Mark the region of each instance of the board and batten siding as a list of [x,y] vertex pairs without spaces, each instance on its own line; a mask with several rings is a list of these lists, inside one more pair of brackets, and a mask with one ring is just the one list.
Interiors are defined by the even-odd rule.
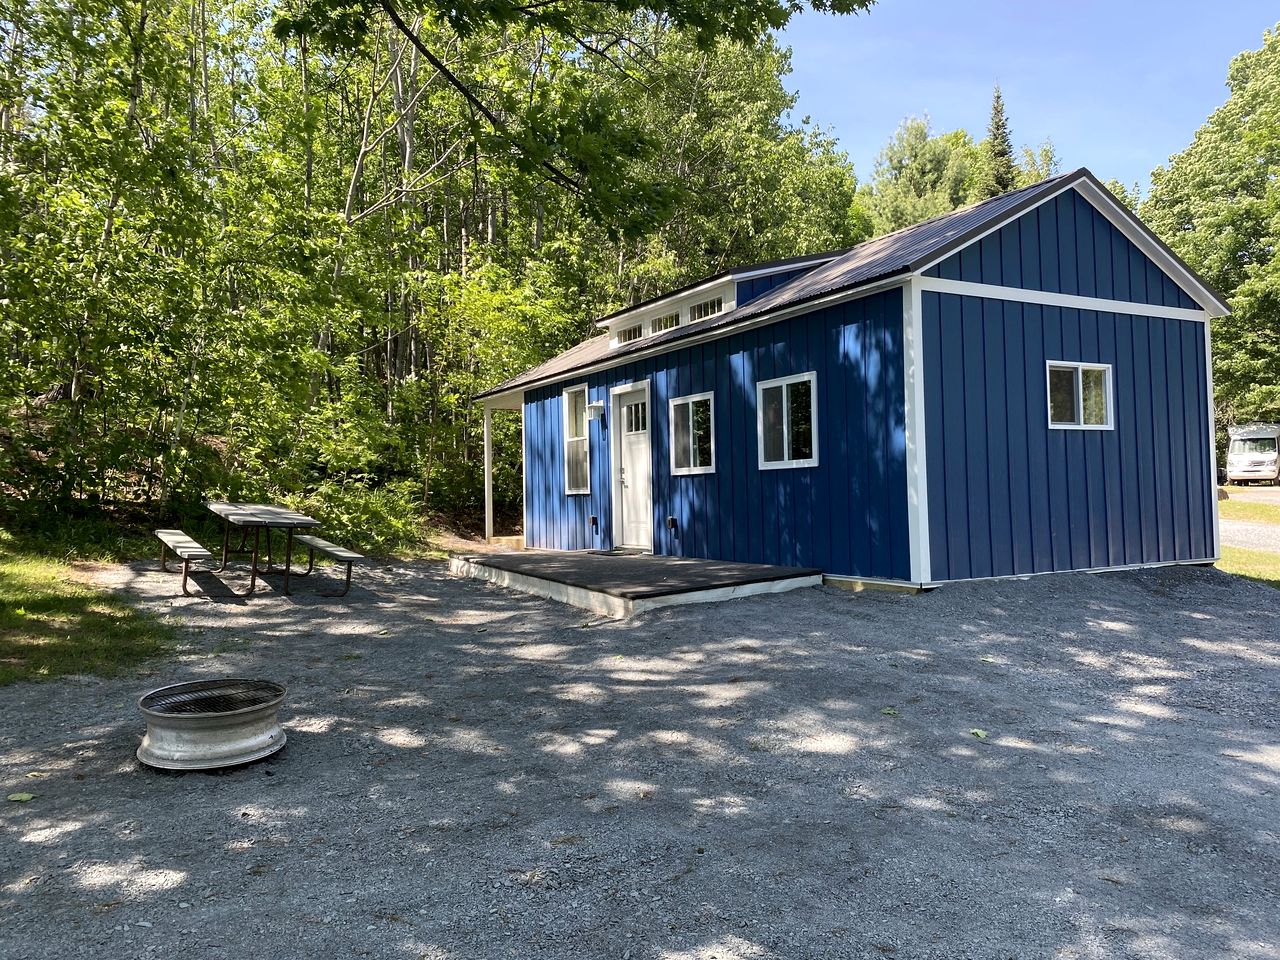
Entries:
[[736,306],[740,307],[769,291],[788,282],[810,271],[813,267],[806,267],[798,269],[769,274],[741,281],[736,284]]
[[924,276],[1050,292],[1198,310],[1198,304],[1075,189],[1069,189],[926,270]]
[[[1205,323],[925,292],[922,297],[931,577],[935,581],[1206,559],[1214,557],[1214,489],[1207,404]],[[1115,428],[1111,430],[1049,429],[1046,364],[1056,360],[1111,364]]]
[[[553,549],[612,549],[612,490],[608,417],[590,423],[592,492],[581,496],[564,494],[562,389],[586,381],[591,400],[608,404],[611,387],[648,380],[650,391],[650,435],[653,458],[653,546],[656,554],[815,567],[830,574],[907,580],[910,575],[907,510],[901,289],[893,289],[803,315],[525,393],[525,538],[529,547]],[[817,374],[818,467],[759,470],[756,422],[756,382],[814,370]],[[715,473],[690,476],[671,475],[669,399],[702,392],[714,392]],[[598,530],[592,531],[587,520],[598,516]],[[667,517],[676,518],[676,529],[667,528]]]

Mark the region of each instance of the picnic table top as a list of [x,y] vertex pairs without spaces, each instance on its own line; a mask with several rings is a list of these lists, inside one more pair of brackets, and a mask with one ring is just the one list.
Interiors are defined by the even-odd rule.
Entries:
[[269,504],[213,501],[206,501],[205,505],[213,513],[234,525],[241,526],[276,527],[318,527],[321,521],[284,507]]

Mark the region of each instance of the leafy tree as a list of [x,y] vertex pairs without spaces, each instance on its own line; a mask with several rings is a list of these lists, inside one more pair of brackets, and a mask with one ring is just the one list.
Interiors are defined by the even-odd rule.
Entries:
[[[551,29],[483,26],[479,7],[459,12],[466,22],[424,15],[405,20],[412,37],[374,7],[352,42],[330,47],[303,29],[274,39],[281,8],[238,0],[88,0],[70,9],[54,0],[22,0],[7,7],[0,71],[0,509],[44,521],[58,513],[126,504],[160,512],[210,495],[295,502],[317,512],[337,535],[378,548],[410,536],[423,510],[467,510],[480,497],[480,416],[470,399],[483,389],[593,333],[592,316],[724,265],[853,243],[868,231],[851,166],[825,131],[786,119],[795,99],[782,87],[789,55],[768,38],[708,41],[705,32],[645,13],[586,9],[585,43]],[[520,498],[518,420],[498,419],[498,506],[516,507]],[[433,56],[484,102],[496,126],[431,62]],[[571,178],[566,186],[542,161]]]
[[1213,112],[1186,149],[1152,173],[1152,191],[1140,211],[1152,229],[1227,298],[1233,315],[1213,321],[1215,393],[1221,423],[1259,419],[1280,421],[1280,263],[1275,256],[1280,240],[1280,29],[1267,31],[1260,49],[1241,53],[1231,61],[1226,81],[1231,94],[1225,104]]
[[891,139],[878,155],[870,183],[863,190],[861,196],[876,233],[886,233],[950,211],[970,202],[974,174],[979,154],[970,136],[962,130],[934,136],[928,118],[911,117],[903,121]]
[[981,161],[978,166],[973,190],[971,195],[973,199],[980,200],[994,197],[1014,189],[1019,183],[1019,171],[1015,160],[1012,140],[1005,112],[1004,103],[1000,87],[996,85],[993,93],[987,139],[981,144]]

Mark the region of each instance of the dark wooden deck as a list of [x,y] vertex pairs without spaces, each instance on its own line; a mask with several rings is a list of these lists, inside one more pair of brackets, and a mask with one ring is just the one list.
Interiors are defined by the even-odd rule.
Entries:
[[652,608],[671,604],[720,600],[766,592],[776,592],[821,582],[821,571],[817,569],[638,554],[594,552],[521,551],[456,558],[453,571],[616,616],[626,616]]

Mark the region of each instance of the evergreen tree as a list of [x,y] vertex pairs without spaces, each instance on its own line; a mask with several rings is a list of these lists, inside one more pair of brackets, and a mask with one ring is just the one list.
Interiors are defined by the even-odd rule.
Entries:
[[983,143],[983,157],[973,199],[981,200],[1000,195],[1017,187],[1019,176],[1001,90],[998,84],[994,88],[987,140]]

